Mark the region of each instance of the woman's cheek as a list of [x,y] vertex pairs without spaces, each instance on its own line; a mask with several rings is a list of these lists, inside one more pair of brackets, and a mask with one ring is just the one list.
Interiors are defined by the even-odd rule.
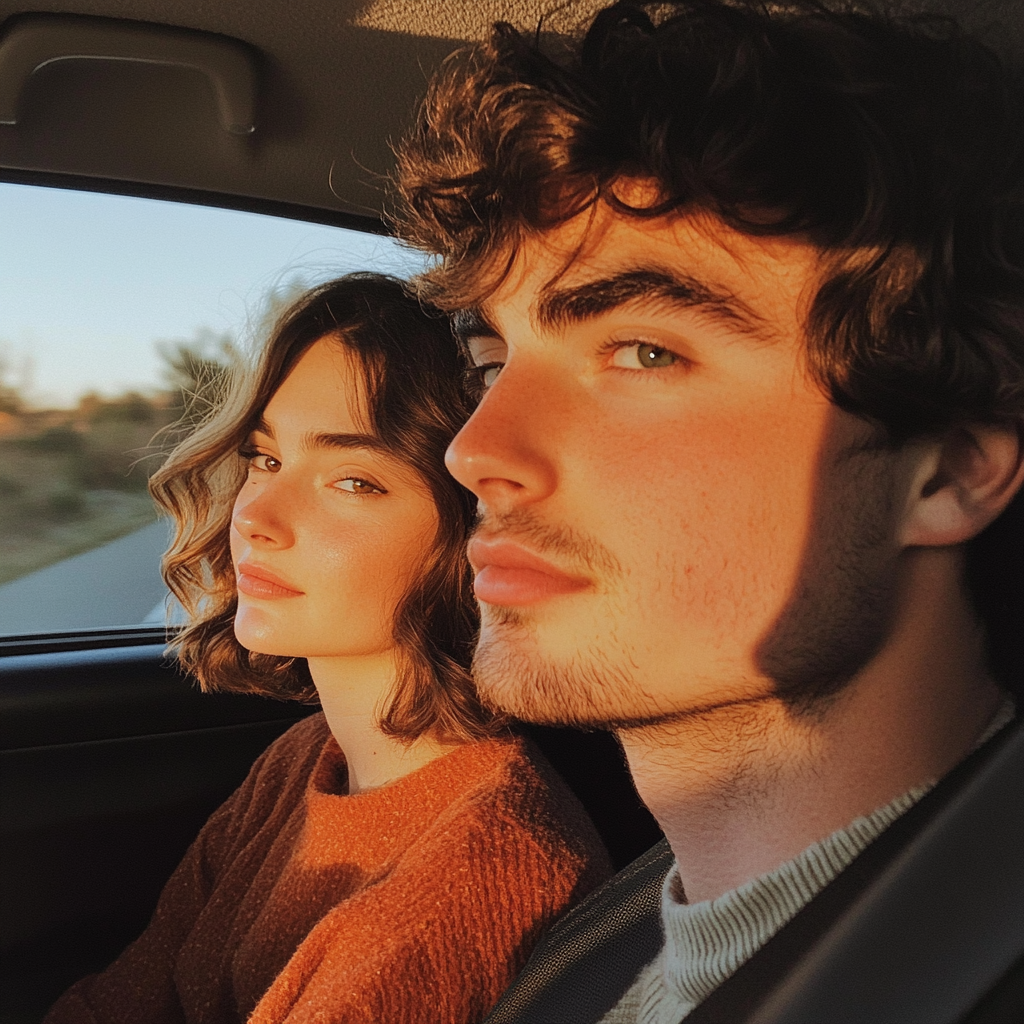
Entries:
[[359,531],[348,529],[343,537],[325,538],[320,548],[322,562],[321,589],[324,594],[322,628],[328,635],[333,631],[351,638],[353,647],[368,650],[390,645],[395,611],[408,586],[408,575],[403,555],[388,538],[387,529]]

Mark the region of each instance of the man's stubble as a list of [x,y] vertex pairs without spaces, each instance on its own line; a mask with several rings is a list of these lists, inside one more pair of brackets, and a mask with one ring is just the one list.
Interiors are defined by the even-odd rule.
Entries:
[[548,527],[530,510],[518,510],[501,521],[483,525],[527,539],[539,554],[557,554],[560,562],[593,567],[616,626],[557,660],[540,649],[540,627],[533,608],[483,607],[481,636],[473,667],[482,700],[524,721],[589,729],[625,730],[702,718],[716,709],[777,698],[799,713],[813,713],[826,707],[880,648],[888,631],[897,585],[896,545],[892,544],[894,500],[885,452],[874,446],[854,445],[836,454],[826,484],[820,488],[797,579],[785,604],[752,653],[750,677],[760,677],[761,688],[751,688],[749,679],[680,681],[679,692],[695,696],[670,705],[655,695],[639,671],[634,653],[619,635],[634,611],[624,590],[625,573],[613,554],[596,541],[571,530]]

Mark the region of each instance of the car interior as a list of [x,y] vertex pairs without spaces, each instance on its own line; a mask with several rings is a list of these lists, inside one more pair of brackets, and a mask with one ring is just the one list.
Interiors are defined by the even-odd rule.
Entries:
[[[234,211],[385,236],[386,180],[392,161],[391,145],[408,123],[431,74],[458,45],[484,38],[496,19],[557,36],[571,30],[601,3],[532,0],[305,0],[288,4],[249,0],[196,4],[178,0],[0,0],[0,185],[86,194],[106,194]],[[0,624],[0,1024],[34,1023],[70,983],[107,965],[145,926],[163,883],[206,818],[234,790],[264,747],[314,707],[243,696],[202,694],[166,651],[168,624],[142,615],[99,625],[83,611],[80,624]],[[1018,729],[943,785],[838,894],[812,904],[693,1017],[710,1021],[996,1021],[1016,1019],[1024,1004],[1024,746]],[[656,824],[635,794],[616,742],[607,735],[528,726],[529,732],[587,808],[619,869],[662,838]],[[1024,15],[1012,1],[991,5],[949,3],[939,9],[999,15],[1002,43],[1024,45]],[[919,948],[920,976],[884,952],[891,946]],[[963,895],[941,921],[934,909],[934,892],[951,888]],[[864,976],[877,999],[863,1004]]]

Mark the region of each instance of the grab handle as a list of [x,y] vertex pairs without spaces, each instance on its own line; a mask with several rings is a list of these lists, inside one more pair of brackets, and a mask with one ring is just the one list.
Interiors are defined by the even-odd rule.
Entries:
[[86,59],[168,65],[198,70],[210,80],[215,92],[219,117],[224,130],[236,135],[248,135],[254,131],[257,81],[254,52],[245,44],[229,37],[153,24],[85,16],[38,15],[19,18],[0,38],[0,124],[17,124],[19,98],[29,77],[41,68],[56,61]]

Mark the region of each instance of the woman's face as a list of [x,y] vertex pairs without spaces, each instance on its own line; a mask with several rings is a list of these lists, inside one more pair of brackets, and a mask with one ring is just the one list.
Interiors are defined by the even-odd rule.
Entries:
[[392,628],[395,610],[434,545],[438,518],[429,490],[414,470],[392,458],[367,431],[361,363],[341,343],[328,337],[311,345],[269,401],[258,429],[251,434],[244,450],[250,469],[235,501],[229,540],[239,593],[234,633],[242,646],[258,653],[302,657],[356,657],[381,654],[393,649]]

